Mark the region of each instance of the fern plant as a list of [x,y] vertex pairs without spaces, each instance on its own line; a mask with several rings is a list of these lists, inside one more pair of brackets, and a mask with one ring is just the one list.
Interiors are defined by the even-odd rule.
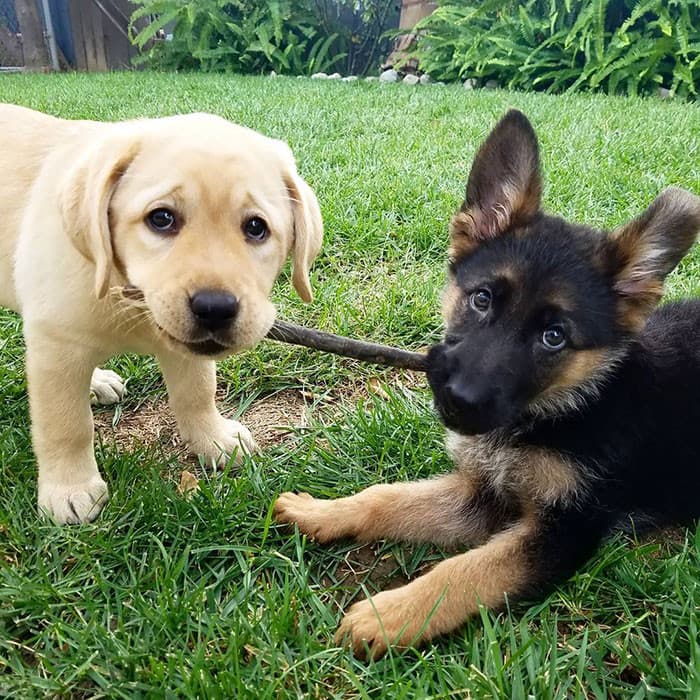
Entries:
[[696,96],[700,83],[700,0],[527,0],[523,2],[488,0],[473,3],[439,0],[437,10],[418,25],[419,38],[413,56],[419,59],[422,68],[438,78],[450,80],[470,76],[497,80],[509,88],[553,91],[600,90],[610,93],[646,94],[662,86],[679,95]]
[[[130,31],[132,41],[143,53],[135,60],[160,69],[197,69],[209,72],[225,70],[246,73],[256,73],[273,70],[279,73],[302,74],[329,70],[345,57],[337,46],[338,34],[322,34],[314,16],[303,4],[289,0],[268,0],[261,2],[254,0],[133,0],[139,6],[131,16]],[[157,40],[157,35],[172,26],[172,40]],[[137,31],[137,24],[145,17],[151,22]]]

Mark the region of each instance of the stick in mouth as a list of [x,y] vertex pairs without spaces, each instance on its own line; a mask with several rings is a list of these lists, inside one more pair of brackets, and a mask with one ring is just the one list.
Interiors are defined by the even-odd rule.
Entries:
[[[276,320],[267,335],[268,339],[306,347],[347,357],[374,364],[424,372],[426,371],[426,354],[408,351],[390,346],[362,341],[293,324],[280,320]],[[121,289],[122,297],[135,301],[143,301],[144,296],[141,290],[128,284]]]
[[426,357],[423,353],[412,352],[389,346],[357,340],[296,325],[277,319],[266,336],[271,339],[353,358],[364,362],[418,371],[426,372]]

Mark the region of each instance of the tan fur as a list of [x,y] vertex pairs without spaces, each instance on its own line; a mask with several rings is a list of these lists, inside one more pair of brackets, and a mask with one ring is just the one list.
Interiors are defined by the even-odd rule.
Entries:
[[[401,588],[380,593],[351,607],[343,619],[336,636],[338,643],[347,640],[357,655],[364,656],[364,644],[369,645],[371,657],[381,656],[392,643],[401,646],[416,644],[456,628],[477,611],[479,602],[491,608],[503,605],[505,593],[518,593],[528,578],[523,551],[534,531],[536,520],[534,507],[526,505],[522,518],[511,527],[494,535],[483,545],[467,553],[445,560],[428,573]],[[464,507],[469,497],[474,494],[471,478],[464,471],[434,479],[410,483],[373,486],[354,496],[333,500],[314,499],[308,494],[285,493],[275,502],[274,515],[277,522],[296,524],[301,532],[322,542],[348,537],[364,540],[391,538],[416,542],[430,542],[445,546],[487,541],[488,535],[477,511],[471,515]]]
[[521,504],[532,503],[543,505],[551,505],[576,499],[583,484],[580,471],[563,458],[543,449],[513,447],[505,436],[496,431],[478,436],[463,436],[448,430],[446,443],[447,449],[457,469],[471,476],[485,478],[498,490],[518,494]]
[[448,253],[451,258],[457,259],[472,252],[479,244],[483,240],[477,234],[476,224],[473,215],[472,211],[460,211],[453,215],[450,224],[450,244]]
[[442,312],[444,320],[448,323],[464,308],[467,301],[463,293],[454,279],[450,278],[443,292],[442,299]]
[[[388,538],[405,541],[434,543],[443,546],[482,544],[475,549],[443,561],[428,573],[403,587],[380,593],[351,607],[341,623],[336,636],[336,642],[346,641],[357,655],[364,656],[366,644],[372,657],[383,655],[389,645],[414,645],[457,628],[469,617],[477,612],[479,603],[489,607],[501,607],[507,594],[518,594],[527,583],[529,572],[524,551],[536,532],[539,508],[575,498],[581,486],[578,472],[563,460],[542,450],[514,448],[494,435],[467,437],[448,432],[447,447],[458,471],[435,479],[413,482],[372,486],[353,496],[334,500],[316,499],[305,493],[284,493],[275,501],[273,513],[276,522],[296,525],[301,532],[321,542],[350,537],[364,541]],[[513,525],[491,536],[488,514],[468,503],[485,479],[497,490],[517,494],[522,511]]]
[[581,479],[581,472],[561,456],[542,449],[528,451],[527,457],[523,460],[522,467],[517,473],[516,488],[520,487],[524,489],[531,499],[538,504],[546,504],[565,503],[577,498],[585,482]]
[[[526,158],[514,167],[513,181],[506,179],[499,182],[497,188],[498,196],[486,206],[478,202],[465,206],[452,217],[450,227],[450,244],[449,253],[451,257],[458,258],[469,253],[482,242],[500,235],[508,230],[516,230],[527,225],[539,211],[541,195],[541,183],[539,174],[532,171],[534,164]],[[486,162],[489,157],[489,145],[485,143],[476,158],[484,161],[483,167],[487,167]]]
[[471,478],[467,474],[454,473],[438,478],[408,483],[383,484],[372,486],[352,496],[333,500],[316,499],[305,493],[283,493],[274,504],[274,517],[278,522],[296,524],[301,531],[319,542],[327,542],[341,538],[350,537],[363,541],[391,538],[415,542],[428,542],[447,547],[468,541],[476,542],[483,540],[486,534],[482,523],[476,521],[470,522],[463,508],[474,492]]
[[478,613],[480,604],[492,608],[502,607],[508,595],[519,593],[526,584],[529,574],[525,551],[535,531],[534,520],[522,520],[513,526],[495,535],[485,544],[468,552],[443,561],[426,574],[397,589],[382,592],[369,599],[356,603],[346,613],[336,634],[336,643],[348,642],[356,655],[375,658],[382,655],[390,645],[403,646],[415,645],[458,628],[470,617]]
[[640,332],[646,323],[650,312],[659,301],[663,295],[663,283],[647,286],[647,293],[644,298],[623,298],[618,301],[617,307],[617,317],[622,327],[631,334],[636,334]]
[[[255,446],[249,431],[240,423],[222,418],[214,403],[215,369],[212,359],[192,354],[186,344],[202,340],[188,304],[196,291],[212,289],[237,296],[240,307],[235,323],[218,338],[225,346],[222,356],[253,346],[266,334],[276,315],[268,295],[289,254],[294,258],[294,286],[305,301],[311,298],[308,270],[321,245],[322,225],[316,197],[298,174],[288,146],[212,115],[198,114],[115,123],[62,120],[16,106],[0,105],[0,169],[9,174],[0,186],[0,304],[22,313],[27,347],[27,366],[34,446],[39,466],[39,505],[60,523],[93,520],[108,496],[93,455],[89,388],[99,400],[116,400],[124,389],[119,376],[94,368],[110,356],[127,350],[158,355],[180,430],[195,451],[215,460]],[[144,222],[147,214],[159,206],[175,210],[184,224],[176,235],[154,234]],[[252,215],[266,220],[272,235],[260,245],[246,241],[242,227]],[[143,291],[144,301],[138,305],[124,300],[119,289],[131,284]]]
[[700,221],[700,210],[696,195],[678,188],[670,187],[661,193],[641,215],[612,232],[610,240],[614,243],[621,267],[616,272],[616,290],[621,296],[618,313],[619,318],[631,332],[638,332],[644,324],[652,308],[656,305],[663,295],[665,277],[675,266],[694,241]]
[[592,376],[600,372],[609,360],[609,353],[606,348],[595,348],[597,349],[571,351],[569,357],[557,367],[557,373],[552,382],[543,393],[545,394],[563,389],[579,386]]

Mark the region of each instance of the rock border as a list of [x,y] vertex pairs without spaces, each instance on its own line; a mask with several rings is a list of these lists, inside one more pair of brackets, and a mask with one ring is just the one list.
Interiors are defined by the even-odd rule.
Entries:
[[[330,74],[323,72],[318,72],[307,77],[313,80],[335,80],[343,82],[378,82],[382,84],[400,83],[412,87],[430,85],[443,86],[447,83],[440,81],[434,81],[430,74],[417,72],[404,73],[390,67],[382,71],[378,76],[374,75],[364,77],[353,75],[343,76],[337,72]],[[480,79],[473,77],[468,77],[462,83],[464,90],[499,90],[504,88],[497,80],[489,79],[482,83]],[[656,96],[663,100],[673,99],[674,95],[672,91],[661,86],[657,88]],[[269,73],[269,77],[280,77],[274,70]],[[308,76],[297,75],[297,79],[304,79]]]

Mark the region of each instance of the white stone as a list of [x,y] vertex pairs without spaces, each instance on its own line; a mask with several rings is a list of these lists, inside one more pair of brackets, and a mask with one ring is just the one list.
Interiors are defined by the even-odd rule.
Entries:
[[353,75],[349,75],[342,78],[342,81],[347,82],[352,82],[358,80],[358,76]]
[[404,78],[402,82],[408,85],[415,85],[419,84],[420,80],[420,79],[417,75],[413,74],[407,74]]
[[329,75],[328,74],[328,79],[335,80],[337,80],[341,78],[341,74],[337,72],[334,73]]
[[375,82],[379,80],[380,79],[376,76],[369,76],[365,78],[366,83],[367,82]]
[[484,87],[485,89],[492,90],[499,89],[500,85],[498,81],[492,79],[485,82]]
[[432,83],[432,79],[430,75],[426,73],[424,73],[424,74],[420,76],[420,82],[422,85],[426,85]]
[[477,79],[473,78],[468,78],[463,82],[463,87],[468,90],[473,90],[478,88],[479,86],[479,82]]
[[310,77],[313,79],[328,79],[329,76],[325,73],[323,72],[319,72],[314,74]]
[[672,95],[671,91],[668,89],[663,87],[659,87],[657,90],[657,95],[662,99],[669,99],[673,96]]
[[397,82],[399,78],[398,73],[392,69],[388,69],[382,73],[379,77],[379,82]]
[[272,70],[269,74],[269,77],[273,77],[271,78],[277,77],[278,73],[277,75],[276,71]]

